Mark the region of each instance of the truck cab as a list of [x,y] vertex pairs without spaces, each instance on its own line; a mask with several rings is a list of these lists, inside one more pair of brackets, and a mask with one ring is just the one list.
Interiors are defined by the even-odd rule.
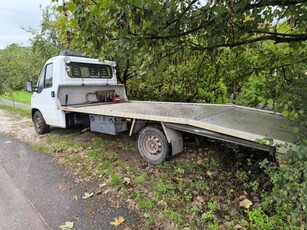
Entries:
[[70,87],[74,86],[79,87],[95,86],[96,88],[100,86],[108,86],[117,85],[115,62],[107,61],[102,62],[97,59],[88,58],[80,53],[68,51],[62,51],[60,55],[52,58],[47,61],[41,71],[36,87],[33,87],[31,82],[27,82],[27,90],[33,92],[31,102],[32,116],[34,120],[35,113],[40,114],[39,118],[36,114],[36,119],[40,119],[49,126],[66,128],[67,124],[67,120],[65,114],[61,109],[61,106],[65,104],[67,105],[74,95],[65,94],[63,100],[59,100],[60,96],[61,88]]

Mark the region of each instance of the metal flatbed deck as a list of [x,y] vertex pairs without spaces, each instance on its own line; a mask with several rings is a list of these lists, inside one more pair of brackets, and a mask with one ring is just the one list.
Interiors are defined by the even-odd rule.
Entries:
[[273,139],[275,143],[294,143],[295,140],[290,123],[286,121],[283,117],[278,114],[268,111],[233,105],[198,104],[185,103],[129,101],[124,103],[109,103],[85,105],[67,106],[62,107],[62,110],[68,112],[74,112],[127,118],[162,122],[186,125],[200,129],[204,129],[221,134],[255,142],[260,139],[268,137]]

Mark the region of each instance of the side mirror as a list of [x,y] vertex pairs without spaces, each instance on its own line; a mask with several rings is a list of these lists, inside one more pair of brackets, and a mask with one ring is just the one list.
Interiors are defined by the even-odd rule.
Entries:
[[38,91],[37,87],[33,87],[33,82],[31,81],[26,81],[26,91],[29,92],[37,92]]
[[26,91],[31,92],[33,92],[33,85],[32,81],[26,81]]

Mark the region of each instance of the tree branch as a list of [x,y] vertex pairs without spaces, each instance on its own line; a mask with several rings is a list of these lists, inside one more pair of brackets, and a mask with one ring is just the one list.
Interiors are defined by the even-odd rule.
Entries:
[[181,20],[182,18],[190,9],[198,0],[193,0],[184,10],[176,19],[169,22],[161,29],[165,29],[171,25]]
[[307,0],[286,0],[288,1],[282,0],[260,0],[256,3],[252,4],[246,4],[244,7],[235,9],[234,11],[235,13],[250,10],[255,8],[259,8],[269,6],[289,6],[306,3],[307,1]]
[[199,50],[200,51],[213,49],[218,48],[226,47],[231,48],[239,46],[257,42],[261,41],[270,40],[275,41],[276,45],[278,43],[286,43],[302,41],[306,41],[307,39],[307,34],[303,34],[303,35],[295,37],[287,37],[289,38],[275,36],[273,35],[263,36],[255,38],[242,41],[238,41],[230,43],[219,44],[210,46],[201,46],[194,43],[194,48],[193,46],[191,47],[195,50]]

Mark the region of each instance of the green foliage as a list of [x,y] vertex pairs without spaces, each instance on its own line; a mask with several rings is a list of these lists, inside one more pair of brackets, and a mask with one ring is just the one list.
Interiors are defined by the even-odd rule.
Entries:
[[[291,97],[295,97],[295,106],[304,101],[299,91],[304,88],[305,69],[306,45],[302,41],[306,40],[304,18],[303,13],[304,9],[288,2],[262,2],[258,4],[242,2],[238,2],[234,5],[225,1],[210,2],[194,1],[141,1],[129,0],[124,2],[117,0],[113,1],[90,2],[86,1],[67,1],[63,6],[58,0],[57,11],[62,14],[58,19],[56,25],[59,29],[59,36],[63,42],[72,49],[76,49],[95,57],[111,59],[117,62],[117,70],[119,81],[127,86],[129,97],[133,99],[146,100],[227,103],[226,95],[237,94],[240,90],[239,103],[244,105],[255,106],[259,104],[259,98],[268,99],[268,104],[272,107],[272,101],[281,101]],[[296,18],[295,23],[291,18]],[[267,40],[273,40],[276,44]]]
[[[284,117],[298,124],[293,131],[305,136],[307,103],[306,92],[306,43],[305,6],[294,4],[290,1],[259,1],[258,3],[239,1],[234,4],[228,1],[141,1],[137,0],[93,1],[69,0],[64,5],[58,4],[57,9],[62,15],[55,15],[51,21],[47,11],[44,27],[34,35],[32,50],[14,45],[0,52],[0,78],[6,80],[0,81],[0,90],[22,88],[26,71],[35,81],[45,59],[55,54],[58,48],[65,47],[86,53],[93,57],[115,60],[117,64],[117,72],[120,82],[126,85],[129,99],[147,100],[226,103],[229,95],[236,94],[235,103],[250,106],[255,106],[281,112]],[[302,144],[296,149],[291,150],[286,154],[278,156],[282,166],[278,167],[268,165],[266,169],[274,187],[271,195],[266,197],[260,209],[254,209],[248,212],[250,228],[270,228],[273,223],[280,228],[287,226],[303,226],[306,209],[306,144]],[[170,164],[164,163],[160,168],[181,174],[188,172],[197,174],[202,178],[195,181],[185,178],[181,181],[176,179],[178,175],[171,175],[167,178],[159,178],[154,188],[157,193],[154,201],[166,200],[169,205],[166,211],[172,220],[182,224],[183,212],[178,213],[170,208],[184,202],[189,202],[193,200],[192,190],[203,191],[209,185],[196,181],[206,181],[201,175],[214,177],[213,171],[220,165],[212,161],[201,174],[194,165],[181,166],[179,171]],[[113,172],[112,168],[116,165],[113,156],[108,159],[100,155],[98,150],[87,151],[90,158],[99,164],[99,172],[108,169],[110,183],[119,186],[123,183],[122,174]],[[260,186],[257,180],[252,180],[249,173],[238,172],[237,176],[242,180],[244,189],[258,190]],[[208,204],[208,210],[199,210],[195,207],[188,207],[195,212],[202,212],[201,221],[211,220],[213,230],[219,224],[214,221],[214,207]],[[141,208],[148,209],[155,207],[155,203],[139,193],[137,197]],[[141,174],[134,178],[134,182],[140,187],[147,176]],[[108,148],[100,140],[95,144]],[[24,59],[33,64],[26,67]],[[173,184],[170,177],[179,183]],[[266,139],[267,144],[272,140]]]
[[270,217],[264,213],[262,209],[260,207],[252,210],[250,210],[247,212],[250,223],[249,224],[251,228],[256,229],[263,230],[261,229],[271,230],[276,229],[276,226],[274,225],[274,221],[270,219]]
[[35,83],[38,79],[39,73],[47,59],[58,54],[60,49],[64,48],[59,41],[58,30],[55,26],[56,16],[55,11],[54,11],[48,7],[43,12],[43,18],[40,30],[35,30],[31,28],[26,30],[34,36],[31,39],[31,47],[23,47],[17,44],[11,44],[4,49],[0,50],[0,95],[3,93],[11,94],[15,90],[19,90],[24,89],[25,80],[30,80]]
[[264,210],[269,210],[273,208],[274,213],[271,212],[276,219],[281,219],[283,223],[290,223],[290,226],[298,226],[303,225],[306,220],[307,200],[307,196],[306,192],[307,188],[307,180],[306,182],[307,169],[306,165],[307,159],[307,146],[304,141],[300,144],[297,147],[289,150],[287,153],[278,155],[278,159],[281,165],[279,166],[270,166],[266,160],[263,164],[274,186],[271,194],[262,205]]
[[118,173],[114,173],[110,172],[109,175],[110,175],[109,178],[110,185],[115,186],[117,186],[123,183],[122,175],[121,175]]
[[[260,43],[251,50],[255,51],[245,60],[250,60],[252,61],[250,65],[251,73],[247,78],[247,80],[241,82],[238,102],[243,105],[254,106],[260,105],[260,107],[282,112],[283,115],[291,120],[297,119],[301,114],[302,116],[307,106],[307,98],[304,92],[307,86],[306,80],[306,56],[307,48],[306,43],[299,46],[291,44],[282,44],[276,45],[270,42],[263,43]],[[304,120],[306,118],[302,117],[300,119]]]
[[59,38],[58,30],[56,26],[57,21],[59,16],[55,10],[51,6],[47,6],[46,8],[42,10],[42,15],[43,19],[41,23],[40,28],[37,30],[31,28],[27,29],[27,32],[31,33],[33,37],[31,38],[32,50],[36,57],[36,65],[41,69],[46,61],[52,57],[58,55],[60,50],[65,49]]
[[213,220],[213,214],[216,210],[216,205],[214,203],[210,202],[208,202],[208,211],[204,212],[201,216],[201,218],[205,220],[205,221],[212,220]]
[[148,198],[143,196],[138,192],[136,192],[136,200],[137,200],[139,204],[141,209],[150,209],[154,207],[155,207],[154,203],[149,199]]
[[147,173],[144,172],[134,178],[134,183],[139,184],[143,184],[147,179],[148,178]]
[[0,93],[3,92],[10,93],[14,90],[19,90],[24,88],[24,83],[26,79],[32,80],[35,76],[36,70],[35,65],[28,64],[34,59],[33,53],[30,48],[23,47],[13,44],[0,51],[0,72],[1,86]]

